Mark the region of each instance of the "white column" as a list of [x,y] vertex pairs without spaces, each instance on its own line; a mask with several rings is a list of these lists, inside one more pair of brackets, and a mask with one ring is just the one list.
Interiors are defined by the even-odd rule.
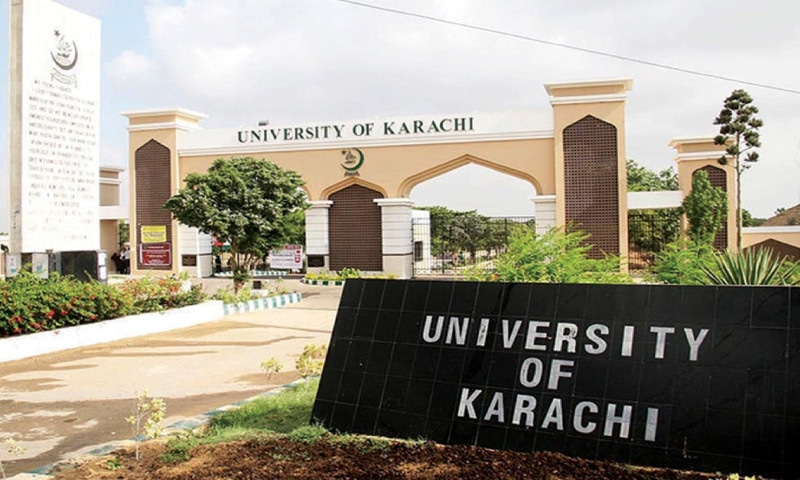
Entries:
[[306,230],[306,252],[307,256],[324,256],[324,265],[320,267],[308,267],[308,271],[318,271],[326,269],[329,264],[329,210],[333,202],[329,200],[321,201],[310,201],[310,207],[306,212],[305,222]]
[[413,256],[412,215],[413,202],[407,198],[389,198],[387,199],[374,199],[375,203],[381,207],[382,219],[382,237],[383,265],[385,273],[393,274],[402,279],[412,278],[413,272],[412,266]]
[[556,226],[557,222],[556,217],[556,195],[539,195],[530,199],[534,202],[535,211],[536,233],[541,234],[545,233],[552,228]]

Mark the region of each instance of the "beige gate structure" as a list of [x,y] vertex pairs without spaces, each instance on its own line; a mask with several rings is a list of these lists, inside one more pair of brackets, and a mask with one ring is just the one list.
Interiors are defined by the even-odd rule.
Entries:
[[[545,84],[552,108],[552,123],[541,126],[537,112],[509,112],[442,115],[327,122],[281,126],[260,125],[244,128],[202,129],[199,124],[204,115],[184,109],[165,109],[128,112],[131,184],[131,243],[136,258],[131,257],[131,273],[188,271],[200,277],[212,273],[211,237],[175,222],[162,204],[182,187],[182,181],[190,172],[205,172],[215,159],[250,156],[296,171],[303,177],[311,207],[306,215],[308,264],[310,270],[354,268],[369,272],[382,271],[408,279],[412,274],[413,248],[411,191],[416,185],[470,163],[480,165],[529,182],[537,191],[533,201],[538,231],[570,224],[590,234],[591,255],[598,257],[606,253],[627,257],[628,243],[625,132],[625,103],[632,80],[610,80]],[[719,170],[729,194],[733,199],[732,168],[716,165],[720,148],[690,139],[676,139],[679,172],[683,189],[696,169],[707,167]],[[732,216],[726,231],[726,243],[734,240],[730,232],[736,220]]]

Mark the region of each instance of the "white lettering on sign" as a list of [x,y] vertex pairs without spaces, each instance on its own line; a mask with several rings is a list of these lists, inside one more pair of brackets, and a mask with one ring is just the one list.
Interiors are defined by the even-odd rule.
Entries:
[[[670,342],[687,342],[689,362],[697,362],[709,332],[707,328],[698,329],[684,328],[682,337],[674,327],[655,325],[643,328],[632,325],[620,325],[616,334],[609,325],[598,322],[583,326],[573,322],[554,322],[539,320],[519,320],[463,317],[426,314],[421,334],[424,342],[434,344],[486,347],[487,340],[497,337],[497,348],[531,351],[543,356],[526,356],[519,364],[517,379],[519,386],[528,389],[537,388],[555,392],[572,392],[580,371],[575,359],[553,357],[551,353],[561,356],[578,355],[584,352],[590,355],[600,355],[608,352],[611,339],[617,338],[614,351],[621,357],[631,357],[640,349],[647,349],[644,354],[656,360],[669,360],[685,349],[667,348]],[[646,419],[642,434],[645,441],[653,442],[657,440],[659,412],[658,408],[609,402],[601,407],[596,401],[576,399],[567,404],[558,396],[551,397],[546,405],[542,405],[534,395],[522,393],[487,392],[482,389],[462,388],[457,410],[457,417],[472,419],[562,431],[569,429],[581,434],[601,434],[606,437],[630,438],[635,408],[646,408]],[[565,411],[565,406],[574,404],[571,411]],[[543,413],[537,420],[537,407]],[[479,401],[484,394],[487,399]],[[475,328],[474,336],[469,334]]]
[[[545,406],[541,405],[535,396],[523,394],[509,394],[502,392],[487,393],[480,389],[472,389],[465,387],[461,389],[457,418],[490,421],[503,424],[509,421],[506,411],[511,413],[510,424],[561,431],[569,430],[586,435],[596,433],[598,425],[602,425],[602,435],[606,437],[614,437],[622,439],[629,439],[631,434],[631,425],[634,417],[635,405],[608,403],[602,407],[596,401],[583,401],[576,403],[574,408],[566,411],[563,398],[553,397]],[[646,416],[647,420],[643,440],[652,442],[656,440],[658,409],[648,407]],[[482,412],[476,411],[476,404],[484,393],[491,396]],[[536,413],[538,407],[547,407],[539,410],[544,412],[537,425]]]
[[[591,324],[582,331],[580,326],[571,322],[552,322],[536,320],[531,321],[481,318],[479,322],[469,317],[448,317],[444,315],[426,315],[422,332],[422,339],[427,343],[439,343],[464,346],[474,341],[475,346],[485,347],[490,332],[497,331],[504,349],[514,349],[520,339],[524,338],[523,348],[530,351],[576,354],[581,350],[592,355],[600,355],[607,351],[612,332],[608,325],[597,323]],[[676,332],[675,327],[659,326],[650,326],[646,332],[654,336],[654,342],[633,325],[622,325],[619,352],[620,357],[632,357],[637,346],[652,349],[646,354],[655,359],[664,360],[667,355],[667,346],[669,341],[681,341],[672,337]],[[684,328],[684,340],[689,348],[688,361],[696,362],[709,331],[705,328],[696,331],[690,328]],[[474,337],[470,337],[469,332],[473,327],[478,329]]]

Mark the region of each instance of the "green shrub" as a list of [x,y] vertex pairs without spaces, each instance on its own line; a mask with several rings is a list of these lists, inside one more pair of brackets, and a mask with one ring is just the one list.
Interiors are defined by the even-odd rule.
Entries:
[[592,246],[587,244],[588,234],[577,231],[567,233],[559,229],[552,229],[543,234],[537,234],[529,229],[515,229],[511,234],[507,250],[499,255],[495,261],[495,269],[491,271],[476,269],[468,271],[467,275],[470,279],[484,281],[523,282],[580,283],[631,283],[630,277],[620,272],[619,258],[609,255],[602,259],[590,259],[587,255]]
[[368,275],[354,268],[345,268],[337,272],[332,272],[324,270],[317,272],[307,272],[304,277],[307,280],[332,281],[340,281],[348,279],[365,278],[377,278],[394,279],[398,277],[394,274],[370,274]]
[[187,285],[187,274],[177,276],[159,277],[146,277],[129,280],[118,286],[123,293],[132,297],[133,301],[133,313],[146,313],[197,304],[205,300],[205,294],[200,285]]
[[160,279],[146,278],[128,281],[121,285],[107,285],[96,282],[80,282],[69,276],[61,276],[54,272],[48,279],[42,279],[25,270],[9,280],[0,282],[0,337],[5,337],[50,330],[120,317],[133,314],[150,312],[196,304],[204,300],[205,296],[200,286],[184,288],[185,277],[166,278]]
[[800,271],[800,263],[791,262],[784,257],[778,257],[770,248],[748,249],[741,252],[724,252],[714,255],[714,267],[703,267],[709,283],[717,285],[795,285],[799,284],[797,276]]
[[708,278],[704,270],[714,264],[713,255],[713,248],[708,244],[680,241],[669,243],[661,252],[656,254],[654,269],[655,274],[658,281],[669,284],[692,285],[702,285],[708,283]]
[[237,292],[228,287],[217,290],[211,298],[215,300],[220,300],[228,304],[234,304],[262,298],[262,296],[253,292],[250,287],[243,287]]

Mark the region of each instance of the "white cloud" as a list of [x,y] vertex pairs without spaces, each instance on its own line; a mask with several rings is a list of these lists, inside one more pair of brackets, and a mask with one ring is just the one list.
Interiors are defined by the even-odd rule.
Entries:
[[126,50],[108,64],[107,69],[108,78],[118,86],[127,87],[134,85],[139,87],[148,86],[152,86],[156,79],[154,78],[159,68],[157,63],[152,59],[129,50]]
[[[657,68],[327,0],[313,2],[245,0],[190,0],[166,2],[149,1],[146,11],[153,57],[124,52],[109,67],[109,74],[136,108],[179,105],[209,114],[206,127],[240,125],[266,118],[277,123],[399,115],[518,109],[550,110],[542,83],[585,78],[630,77],[635,81],[627,106],[627,155],[657,171],[674,165],[674,152],[666,145],[674,136],[714,134],[713,120],[726,97],[738,84]],[[445,19],[716,74],[797,88],[800,78],[796,54],[800,46],[800,29],[795,28],[795,7],[790,1],[766,0],[755,9],[741,0],[677,1],[636,0],[552,2],[465,0],[403,2],[371,0],[372,4],[412,11]],[[800,125],[795,113],[799,96],[744,86],[754,97],[766,122],[762,136],[762,163],[745,173],[744,205],[758,216],[767,216],[778,207],[794,205],[798,200],[796,166]]]

